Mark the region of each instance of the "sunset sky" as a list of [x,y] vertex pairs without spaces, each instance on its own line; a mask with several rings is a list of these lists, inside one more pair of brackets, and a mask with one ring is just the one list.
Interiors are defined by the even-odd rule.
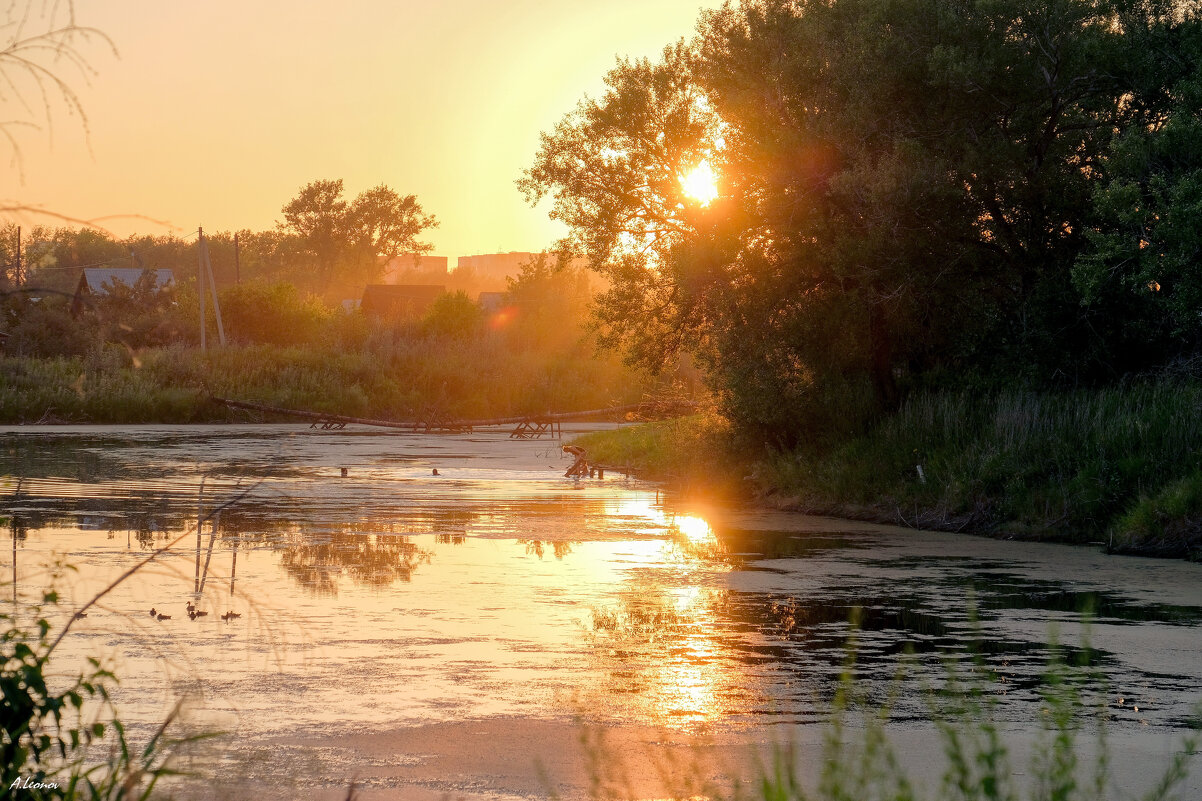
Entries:
[[[513,184],[536,153],[539,133],[549,129],[587,93],[597,95],[617,56],[656,56],[665,44],[691,33],[701,8],[719,6],[718,0],[609,0],[605,2],[356,0],[346,4],[305,0],[209,0],[203,3],[149,2],[142,0],[76,0],[78,21],[106,32],[120,53],[115,57],[100,43],[83,48],[97,74],[88,78],[63,70],[87,113],[87,130],[57,106],[50,129],[19,131],[24,179],[7,161],[1,198],[88,220],[133,213],[168,222],[172,228],[137,219],[107,219],[103,224],[116,234],[272,228],[283,206],[304,183],[321,178],[344,178],[348,196],[380,183],[416,197],[442,224],[430,237],[439,255],[544,249],[562,232],[541,209],[530,209]],[[27,225],[47,221],[25,216]]]

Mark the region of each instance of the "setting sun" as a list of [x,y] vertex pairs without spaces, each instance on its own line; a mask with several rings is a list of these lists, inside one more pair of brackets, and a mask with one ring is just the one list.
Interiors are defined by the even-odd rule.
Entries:
[[698,201],[702,206],[706,206],[718,197],[717,182],[717,176],[708,162],[702,162],[690,172],[680,177],[681,187],[686,195]]

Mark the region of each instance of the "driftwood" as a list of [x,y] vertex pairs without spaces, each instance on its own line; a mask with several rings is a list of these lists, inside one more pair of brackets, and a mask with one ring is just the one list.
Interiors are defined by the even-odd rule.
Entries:
[[565,473],[565,477],[574,478],[581,478],[588,477],[592,474],[586,459],[586,451],[578,446],[568,445],[564,445],[561,450],[572,455],[576,458],[573,463]]

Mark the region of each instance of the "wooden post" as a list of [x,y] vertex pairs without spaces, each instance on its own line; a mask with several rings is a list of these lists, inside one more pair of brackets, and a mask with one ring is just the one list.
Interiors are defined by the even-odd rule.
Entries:
[[240,257],[238,233],[235,232],[233,241],[234,245],[235,270],[236,284],[240,284]]
[[17,226],[17,233],[16,252],[15,261],[16,265],[15,282],[18,287],[22,285],[22,254],[21,250],[22,240],[22,231],[21,226]]

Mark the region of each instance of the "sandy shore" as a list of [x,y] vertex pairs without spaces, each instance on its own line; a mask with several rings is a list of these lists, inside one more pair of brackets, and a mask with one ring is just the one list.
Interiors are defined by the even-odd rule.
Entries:
[[[621,798],[648,799],[732,796],[733,782],[753,780],[783,755],[791,754],[797,777],[808,791],[819,783],[826,727],[781,725],[734,730],[687,732],[640,726],[590,726],[563,720],[499,718],[440,723],[339,737],[279,738],[272,745],[281,752],[308,754],[306,767],[277,775],[264,775],[262,766],[244,765],[256,778],[245,783],[233,771],[215,789],[218,797],[345,799],[352,782],[361,801],[483,800]],[[1181,748],[1181,732],[1114,733],[1108,738],[1114,787],[1127,795],[1148,790]],[[918,788],[930,790],[918,797],[936,797],[946,762],[940,737],[931,725],[890,727],[890,735],[902,769]],[[1025,787],[1032,779],[1032,755],[1042,751],[1037,733],[1004,731],[1015,785]],[[1181,798],[1202,798],[1202,756],[1192,755],[1190,777],[1179,789]],[[1083,779],[1090,781],[1096,750],[1093,734],[1085,732],[1077,749]]]

